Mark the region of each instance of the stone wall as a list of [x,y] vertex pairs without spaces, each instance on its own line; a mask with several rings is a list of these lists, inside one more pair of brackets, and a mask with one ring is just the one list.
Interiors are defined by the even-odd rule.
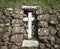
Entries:
[[[11,8],[7,8],[5,9],[0,9],[0,49],[28,49],[30,48],[26,48],[22,47],[22,42],[24,39],[28,39],[27,33],[26,28],[27,30],[27,22],[24,22],[23,19],[25,17],[27,17],[27,15],[26,11],[24,12],[25,11],[19,8],[13,8],[15,9]],[[35,18],[35,22],[34,20],[32,26],[33,30],[33,34],[32,32],[33,39],[35,39],[39,41],[39,46],[36,48],[35,48],[34,47],[29,49],[33,49],[60,49],[60,11],[51,10],[47,12],[46,12],[43,10],[39,8],[38,10],[34,11],[33,10],[33,15]]]

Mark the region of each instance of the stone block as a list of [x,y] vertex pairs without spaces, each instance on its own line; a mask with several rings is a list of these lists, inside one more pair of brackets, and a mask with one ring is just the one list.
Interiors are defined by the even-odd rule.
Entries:
[[50,28],[50,33],[51,35],[55,35],[57,31],[56,29],[52,28]]
[[19,33],[26,33],[26,30],[22,27],[13,27],[12,32],[12,34]]
[[49,23],[52,24],[58,24],[58,21],[56,20],[50,20]]
[[[39,36],[40,41],[41,40],[50,40],[50,36]],[[42,42],[43,42],[44,41],[42,41]]]
[[5,24],[4,23],[0,23],[0,27],[5,27]]
[[23,19],[23,15],[22,14],[18,14],[14,13],[11,15],[15,18],[18,18]]
[[23,20],[21,19],[13,19],[12,22],[12,24],[22,24],[23,22]]
[[39,14],[43,14],[43,12],[42,8],[38,8],[40,9],[36,10],[36,14],[39,15]]
[[47,20],[48,22],[49,18],[49,15],[47,14],[43,14],[45,15],[38,15],[37,19],[40,20]]
[[12,27],[10,25],[9,27],[5,27],[5,31],[7,32],[11,32]]
[[45,44],[41,43],[40,44],[40,48],[43,49],[45,48]]
[[2,46],[1,49],[8,49],[7,46]]
[[10,23],[10,20],[8,18],[4,18],[6,19],[3,19],[4,23]]
[[22,47],[38,47],[39,43],[38,45],[38,41],[34,40],[23,40]]
[[44,21],[39,21],[39,25],[38,23],[39,27],[48,27],[48,22]]
[[28,34],[24,34],[24,39],[28,39]]
[[18,46],[14,45],[12,45],[11,49],[18,49]]
[[2,19],[0,19],[0,23],[3,23],[5,21]]
[[14,13],[19,14],[23,14],[25,12],[23,10],[19,8],[15,8]]
[[38,31],[38,35],[44,36],[45,35],[49,35],[49,32],[48,28],[39,28]]
[[14,34],[16,35],[12,35],[10,41],[17,43],[19,43],[23,41],[23,34]]
[[56,43],[59,44],[60,44],[60,38],[56,38]]
[[24,25],[23,21],[22,23],[18,24],[20,23],[12,24],[12,27],[23,27]]

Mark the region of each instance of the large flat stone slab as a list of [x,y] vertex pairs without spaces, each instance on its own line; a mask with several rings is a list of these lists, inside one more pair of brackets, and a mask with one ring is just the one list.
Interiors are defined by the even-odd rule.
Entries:
[[23,40],[22,47],[37,47],[39,45],[38,42],[39,41],[33,40]]

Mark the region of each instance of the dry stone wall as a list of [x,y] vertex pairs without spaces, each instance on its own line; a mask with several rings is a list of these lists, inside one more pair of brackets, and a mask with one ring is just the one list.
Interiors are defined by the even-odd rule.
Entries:
[[24,22],[23,19],[24,17],[28,17],[27,16],[26,12],[23,12],[25,11],[19,8],[13,8],[15,9],[11,8],[7,8],[5,9],[0,9],[0,49],[56,49],[60,49],[60,11],[54,11],[54,10],[47,12],[49,13],[45,13],[45,11],[44,11],[40,9],[39,9],[35,11],[33,11],[33,15],[35,18],[35,20],[32,25],[33,31],[32,29],[33,33],[32,32],[33,39],[35,39],[39,41],[39,46],[36,48],[34,47],[30,48],[26,48],[22,47],[22,42],[24,39],[28,39],[28,36],[26,28],[27,30],[27,22]]

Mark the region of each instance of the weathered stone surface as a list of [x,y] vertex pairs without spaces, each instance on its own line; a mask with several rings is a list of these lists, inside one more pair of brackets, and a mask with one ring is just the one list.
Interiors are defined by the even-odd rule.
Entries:
[[9,16],[10,14],[10,17],[13,12],[13,8],[6,8],[4,12],[5,14],[5,15]]
[[[39,36],[39,39],[46,40],[50,40],[50,37],[48,36]],[[42,42],[43,42],[43,41],[42,40]]]
[[23,14],[25,12],[23,10],[19,8],[15,8],[14,12],[18,14],[19,12],[19,14]]
[[45,21],[40,21],[38,25],[41,27],[48,27],[48,23]]
[[39,41],[33,40],[23,40],[22,47],[37,47],[39,45],[38,42]]
[[[35,17],[36,19],[35,20],[37,21],[33,21],[32,26],[32,31],[33,41],[35,37],[38,41],[39,39],[39,44],[41,44],[37,47],[39,48],[31,48],[32,49],[60,49],[60,13],[59,15],[60,12],[58,11],[56,11],[52,10],[47,13],[45,12],[47,11],[43,11],[46,9],[40,9],[42,8],[38,9],[36,10],[38,11],[33,11],[33,17]],[[27,22],[23,22],[23,17],[27,17],[27,12],[29,11],[23,11],[23,10],[19,8],[16,8],[12,10],[10,9],[12,8],[8,9],[6,8],[5,12],[2,10],[0,10],[0,28],[4,28],[4,32],[3,30],[4,34],[3,32],[2,35],[0,31],[0,37],[1,35],[0,40],[0,49],[6,49],[1,47],[4,47],[4,44],[6,47],[6,44],[8,48],[9,47],[12,49],[29,49],[29,48],[25,48],[24,46],[24,48],[20,48],[22,45],[23,38],[24,39],[28,39],[28,35],[26,31],[27,31],[28,27],[27,23],[28,24]],[[35,32],[36,30],[36,36],[34,36],[35,34],[34,30]],[[42,22],[43,20],[43,24]],[[40,28],[40,32],[39,30]],[[35,16],[36,14],[36,17]],[[38,25],[40,26],[37,26]],[[44,28],[46,29],[43,29]],[[24,38],[23,37],[24,35]]]
[[43,14],[45,15],[38,15],[37,19],[38,17],[38,20],[49,20],[49,15],[47,14]]
[[0,27],[5,27],[5,25],[6,24],[2,23],[1,22]]
[[41,43],[40,44],[40,48],[43,49],[45,48],[45,44]]
[[41,7],[40,9],[36,10],[36,14],[39,15],[39,14],[43,14],[43,11]]
[[13,27],[12,32],[12,34],[17,33],[26,33],[26,30],[22,27]]
[[7,46],[2,46],[1,49],[8,49]]
[[0,23],[3,23],[5,21],[2,19],[0,19]]
[[41,36],[45,35],[49,35],[49,31],[48,28],[39,28],[38,31],[38,35],[43,35]]
[[52,24],[58,24],[58,21],[56,20],[55,20],[48,21]]
[[27,25],[25,24],[23,22],[21,23],[12,24],[12,27],[25,27]]
[[52,28],[50,30],[50,34],[53,35],[55,35],[57,31],[56,29]]
[[9,39],[10,32],[5,32],[7,33],[4,33],[2,38],[4,42],[5,41],[8,41]]
[[18,46],[14,45],[12,45],[11,49],[18,49]]
[[28,34],[24,34],[24,39],[28,39]]
[[15,8],[14,13],[11,15],[15,18],[21,18],[22,20],[23,16],[24,11],[18,8]]
[[56,38],[56,43],[59,44],[60,44],[60,38]]
[[12,22],[12,24],[17,24],[15,23],[22,24],[23,22],[23,20],[21,19],[13,19]]
[[10,25],[9,27],[5,27],[5,31],[7,32],[11,32],[12,31],[12,27]]
[[34,11],[38,9],[40,7],[38,6],[22,6],[22,9],[25,10],[30,11]]
[[52,24],[58,24],[57,16],[52,15],[52,16],[49,17],[49,21],[50,20],[49,22]]
[[12,35],[11,37],[11,41],[17,43],[19,43],[23,41],[23,34],[15,34],[17,35]]
[[14,13],[11,15],[15,18],[19,18],[22,19],[23,17],[23,15],[22,14],[18,14]]

